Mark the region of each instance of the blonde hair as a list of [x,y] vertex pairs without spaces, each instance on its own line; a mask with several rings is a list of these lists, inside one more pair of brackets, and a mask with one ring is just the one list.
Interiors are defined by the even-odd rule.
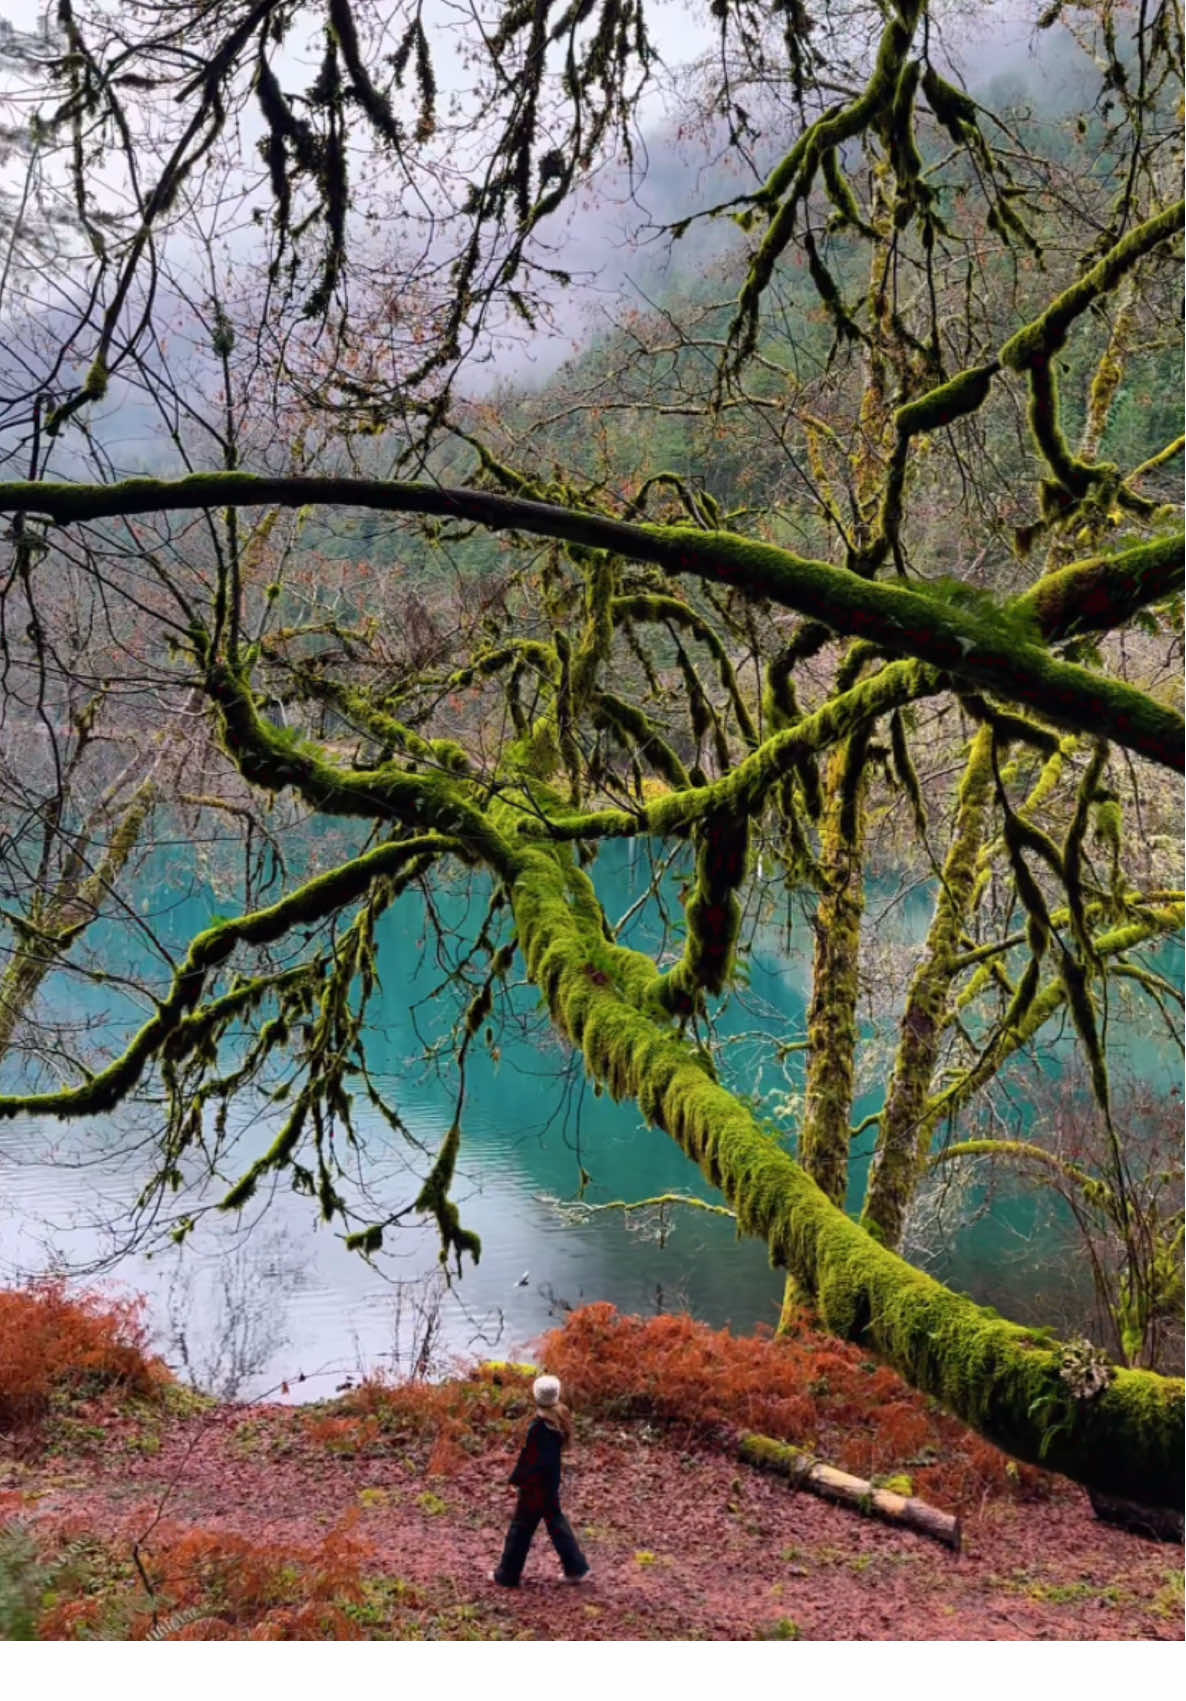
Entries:
[[566,1447],[571,1443],[573,1435],[573,1424],[571,1410],[563,1402],[558,1401],[547,1407],[536,1407],[535,1416],[541,1419],[561,1435],[562,1447]]

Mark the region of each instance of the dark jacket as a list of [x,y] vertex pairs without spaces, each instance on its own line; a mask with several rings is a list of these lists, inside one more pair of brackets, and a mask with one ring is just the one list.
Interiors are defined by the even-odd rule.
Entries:
[[564,1443],[563,1437],[559,1430],[542,1418],[537,1417],[531,1424],[519,1458],[509,1480],[525,1495],[533,1499],[552,1500],[558,1496],[561,1476],[561,1455]]

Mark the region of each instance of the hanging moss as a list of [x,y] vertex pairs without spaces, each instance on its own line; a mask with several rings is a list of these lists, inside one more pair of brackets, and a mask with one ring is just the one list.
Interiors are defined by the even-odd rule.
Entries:
[[751,262],[726,338],[738,367],[756,348],[760,304],[777,264],[799,228],[799,213],[821,169],[823,158],[860,133],[883,111],[888,113],[917,22],[919,7],[908,3],[885,25],[871,77],[861,95],[838,111],[830,111],[809,125],[794,147],[770,175],[760,197],[769,206],[777,206],[766,233]]
[[740,691],[733,666],[725,646],[716,630],[686,603],[677,598],[656,594],[634,594],[615,598],[610,608],[616,628],[623,622],[656,621],[669,622],[689,630],[708,648],[716,663],[721,684],[727,693],[737,719],[738,729],[747,745],[754,748],[758,742],[757,730]]
[[611,727],[629,748],[636,750],[643,761],[670,786],[681,791],[691,787],[691,780],[683,762],[642,710],[607,691],[599,691],[597,695],[592,715],[594,727]]
[[655,994],[665,1008],[679,1014],[687,1014],[698,1005],[702,992],[717,996],[725,989],[732,972],[742,909],[736,895],[746,873],[749,839],[749,818],[720,812],[705,818],[693,833],[697,849],[696,886],[685,906],[686,940],[681,960],[659,981]]
[[168,1047],[175,1057],[178,1032],[185,1033],[191,1046],[199,1044],[206,1029],[201,1025],[180,1026],[199,1001],[209,974],[227,960],[237,946],[270,944],[297,928],[317,922],[363,894],[374,880],[397,869],[424,852],[434,855],[451,849],[450,841],[432,834],[382,845],[314,878],[272,906],[230,920],[218,922],[196,935],[174,976],[170,991],[158,1004],[155,1014],[140,1028],[123,1053],[81,1085],[40,1094],[0,1097],[0,1118],[30,1112],[67,1118],[111,1111],[131,1091],[159,1050]]
[[1077,790],[1075,806],[1062,848],[1061,859],[1068,909],[1079,955],[1087,964],[1092,961],[1092,947],[1086,917],[1083,883],[1083,848],[1090,816],[1090,808],[1095,799],[1108,760],[1108,746],[1101,741],[1097,743]]
[[[1011,1024],[1001,1024],[991,1044],[985,1048],[977,1062],[946,1088],[927,1101],[922,1126],[927,1135],[943,1118],[953,1118],[980,1090],[1009,1058],[1031,1040],[1061,1007],[1066,997],[1066,983],[1060,973],[1047,982],[1031,999],[1023,1019]],[[1186,926],[1186,910],[1180,902],[1148,906],[1140,917],[1094,937],[1093,952],[1100,959],[1120,955],[1155,937],[1172,935]]]
[[594,690],[599,669],[609,660],[613,639],[613,603],[618,574],[617,564],[612,556],[599,553],[585,568],[586,592],[585,626],[572,663],[572,688],[574,712],[579,715],[589,701]]
[[864,221],[850,183],[841,168],[837,148],[831,147],[823,150],[820,160],[822,175],[827,196],[835,209],[836,216],[834,222],[843,226],[850,226],[869,239],[876,240],[876,232]]
[[451,1252],[455,1253],[459,1272],[463,1253],[469,1253],[475,1265],[480,1261],[481,1241],[477,1234],[461,1226],[458,1207],[448,1198],[460,1145],[461,1131],[459,1122],[455,1120],[446,1134],[435,1163],[415,1202],[415,1210],[433,1214],[437,1222],[441,1238],[440,1262],[446,1263]]

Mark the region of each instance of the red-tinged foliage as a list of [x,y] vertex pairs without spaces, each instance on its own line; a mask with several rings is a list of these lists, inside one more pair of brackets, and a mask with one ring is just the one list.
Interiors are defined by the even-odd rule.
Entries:
[[342,1454],[383,1454],[418,1442],[428,1447],[425,1469],[429,1476],[454,1476],[472,1457],[504,1443],[515,1419],[524,1416],[529,1403],[517,1372],[482,1365],[460,1380],[434,1384],[418,1379],[397,1382],[378,1377],[367,1379],[337,1402],[333,1416],[309,1416],[306,1437]]
[[166,1639],[172,1641],[210,1641],[227,1640],[233,1638],[233,1628],[224,1619],[214,1616],[191,1621],[183,1625],[175,1631],[169,1633]]
[[20,1288],[0,1291],[0,1430],[31,1424],[44,1416],[55,1391],[83,1392],[106,1388],[149,1397],[171,1378],[163,1364],[148,1353],[142,1300],[119,1300],[96,1293],[70,1293],[61,1280],[41,1280]]
[[[357,1511],[348,1513],[318,1545],[256,1541],[223,1529],[164,1525],[154,1533],[145,1562],[157,1599],[158,1634],[174,1639],[190,1629],[192,1639],[356,1639],[359,1631],[341,1607],[363,1599],[364,1568],[372,1558],[371,1546],[356,1535]],[[207,1617],[170,1628],[170,1622],[192,1608],[208,1608]],[[133,1638],[146,1638],[152,1630],[152,1615],[145,1613],[135,1619]],[[210,1620],[223,1628],[210,1629]]]
[[380,1426],[375,1416],[315,1415],[307,1420],[307,1434],[310,1439],[344,1456],[354,1456],[374,1451],[380,1439]]
[[427,1462],[427,1475],[432,1476],[452,1476],[467,1463],[467,1454],[449,1430],[443,1430],[435,1439]]
[[57,1601],[41,1613],[37,1627],[39,1640],[71,1640],[83,1638],[96,1629],[101,1615],[102,1603],[95,1597],[85,1597],[78,1599],[64,1599]]
[[574,1312],[540,1343],[543,1362],[565,1384],[565,1397],[585,1416],[645,1417],[707,1433],[722,1425],[753,1430],[810,1448],[827,1462],[868,1478],[910,1474],[917,1494],[960,1509],[986,1496],[1042,1492],[1043,1474],[1013,1462],[906,1385],[896,1373],[869,1360],[860,1349],[819,1334],[805,1322],[786,1335],[735,1336],[678,1314],[644,1319],[619,1315],[611,1305],[593,1305]]
[[302,1640],[361,1640],[362,1632],[346,1614],[332,1604],[307,1604],[301,1607],[275,1609],[267,1614],[247,1635],[247,1640]]

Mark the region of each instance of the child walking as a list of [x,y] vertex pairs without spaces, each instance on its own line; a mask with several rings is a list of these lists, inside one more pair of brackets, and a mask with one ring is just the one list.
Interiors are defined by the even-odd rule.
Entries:
[[490,1575],[491,1581],[505,1587],[517,1587],[536,1528],[543,1521],[563,1567],[566,1582],[577,1584],[591,1580],[591,1569],[559,1504],[562,1450],[572,1441],[572,1416],[560,1400],[561,1384],[555,1376],[542,1375],[532,1384],[536,1410],[517,1464],[508,1481],[519,1489],[500,1564]]

